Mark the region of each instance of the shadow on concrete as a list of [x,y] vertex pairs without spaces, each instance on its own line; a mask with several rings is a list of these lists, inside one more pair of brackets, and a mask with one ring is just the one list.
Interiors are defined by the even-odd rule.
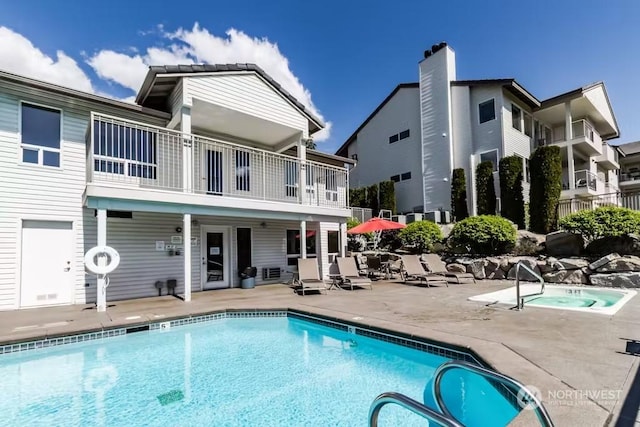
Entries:
[[[614,427],[631,427],[635,426],[640,408],[640,369],[637,369],[635,375],[623,404],[617,421]],[[624,339],[627,341],[625,354],[640,356],[640,341],[629,339]]]

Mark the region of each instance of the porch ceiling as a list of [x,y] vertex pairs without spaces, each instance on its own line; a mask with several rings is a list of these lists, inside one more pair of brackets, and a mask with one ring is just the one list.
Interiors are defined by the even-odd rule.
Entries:
[[[588,118],[594,125],[599,134],[605,137],[617,133],[617,130],[611,124],[600,110],[585,96],[571,101],[571,113],[574,121],[583,118]],[[536,117],[545,122],[551,124],[563,123],[565,119],[565,105],[562,103],[543,109],[539,110],[535,113]]]
[[282,125],[269,121],[244,113],[224,107],[199,100],[194,99],[192,109],[192,127],[208,132],[234,137],[239,139],[252,141],[269,146],[276,146],[287,140],[298,136],[301,132],[299,130]]

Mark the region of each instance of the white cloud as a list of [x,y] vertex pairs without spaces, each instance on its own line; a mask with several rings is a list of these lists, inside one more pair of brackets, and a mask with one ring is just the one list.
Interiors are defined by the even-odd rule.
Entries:
[[[115,82],[136,92],[140,87],[149,65],[183,64],[196,63],[256,63],[298,100],[308,107],[310,111],[321,118],[323,117],[312,102],[311,94],[302,84],[290,69],[288,60],[279,50],[278,45],[265,38],[251,37],[243,32],[235,29],[228,30],[225,36],[216,36],[196,23],[192,29],[179,29],[172,33],[164,32],[162,28],[158,28],[162,36],[167,42],[165,46],[147,48],[145,54],[135,54],[129,55],[108,50],[101,50],[86,61],[101,78]],[[331,126],[329,121],[324,130],[313,135],[316,141],[323,141],[329,138]]]
[[14,73],[87,92],[94,92],[91,80],[79,66],[75,60],[61,51],[57,51],[55,59],[47,55],[33,45],[28,39],[6,27],[0,25],[0,69]]

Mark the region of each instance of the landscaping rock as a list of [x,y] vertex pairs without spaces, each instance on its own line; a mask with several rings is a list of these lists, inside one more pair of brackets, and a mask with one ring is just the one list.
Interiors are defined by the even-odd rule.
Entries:
[[461,264],[466,266],[470,264],[474,261],[474,258],[464,257],[459,257],[454,260],[454,263]]
[[485,270],[485,266],[488,262],[484,259],[477,259],[470,263],[467,267],[467,272],[472,273],[476,279],[481,280],[486,278]]
[[585,284],[588,283],[588,277],[583,270],[561,270],[543,274],[543,278],[545,282],[554,283]]
[[499,258],[492,257],[486,259],[485,270],[485,276],[488,277],[494,273],[495,271],[500,269],[501,264],[502,260]]
[[560,231],[547,234],[545,243],[547,254],[555,256],[579,256],[583,250],[585,242],[583,237],[581,235],[562,231]]
[[457,272],[462,273],[466,272],[466,268],[464,265],[455,263],[453,263],[447,265],[447,270],[450,272]]
[[607,263],[597,269],[598,272],[635,272],[640,271],[640,257],[630,255],[616,258]]
[[517,241],[520,241],[522,239],[526,239],[534,242],[539,245],[543,244],[546,240],[546,236],[543,234],[539,234],[535,233],[525,230],[518,230],[517,233]]
[[[535,273],[540,274],[540,271],[538,267],[535,259],[525,258],[523,257],[517,261],[516,261],[509,271],[507,277],[509,279],[516,279],[516,265],[518,261],[522,261],[524,265],[525,265],[534,271]],[[520,280],[531,281],[537,281],[538,279],[528,271],[524,269],[520,269]],[[516,258],[512,258],[510,262],[513,260]]]
[[606,265],[611,261],[620,257],[621,256],[616,253],[612,253],[597,260],[590,264],[589,267],[590,270],[594,271]]
[[636,234],[629,234],[620,236],[604,237],[593,241],[587,245],[586,252],[591,255],[595,255],[602,256],[614,252],[623,255],[633,255],[640,256],[640,236]]
[[536,264],[541,273],[548,273],[553,271],[553,269],[550,264],[548,260],[537,260]]
[[500,268],[498,268],[492,272],[491,273],[486,275],[487,280],[488,279],[497,280],[501,280],[505,279],[506,275],[506,273]]
[[603,287],[611,287],[634,288],[640,288],[640,272],[633,272],[631,273],[620,273],[598,274],[593,274],[589,277],[591,285]]
[[557,270],[575,270],[585,268],[589,265],[588,261],[582,258],[562,258],[556,262],[563,267]]
[[562,283],[569,272],[565,271],[567,270],[563,270],[561,271],[556,271],[545,273],[543,274],[543,278],[545,282],[552,283]]

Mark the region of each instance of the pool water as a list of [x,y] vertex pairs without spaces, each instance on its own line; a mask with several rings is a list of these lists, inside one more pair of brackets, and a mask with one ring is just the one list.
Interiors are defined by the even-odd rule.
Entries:
[[[334,426],[367,426],[369,405],[379,393],[389,391],[399,392],[421,401],[431,401],[431,382],[435,369],[448,359],[432,354],[322,326],[294,318],[232,318],[172,328],[167,331],[145,331],[108,339],[0,355],[0,425],[65,426]],[[446,375],[443,382],[445,400],[454,414],[467,426],[505,426],[518,411],[486,381],[472,374],[454,370]],[[380,426],[425,426],[425,420],[394,405],[387,405],[380,414]]]

